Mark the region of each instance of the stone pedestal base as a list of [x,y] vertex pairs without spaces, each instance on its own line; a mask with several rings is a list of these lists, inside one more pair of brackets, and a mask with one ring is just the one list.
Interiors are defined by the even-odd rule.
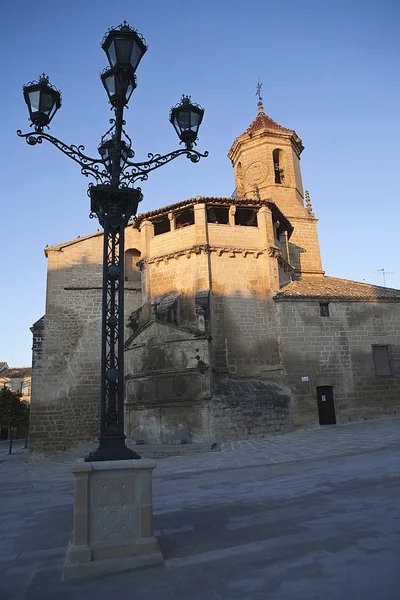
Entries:
[[71,541],[68,548],[62,578],[65,580],[123,570],[162,562],[163,558],[153,531],[152,494],[152,472],[156,465],[155,461],[148,459],[95,462],[78,462],[73,465],[71,471],[74,476],[74,528]]

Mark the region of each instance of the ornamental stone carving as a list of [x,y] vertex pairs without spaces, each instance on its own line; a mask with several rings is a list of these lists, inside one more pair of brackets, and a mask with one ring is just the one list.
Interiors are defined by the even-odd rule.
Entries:
[[185,392],[186,388],[186,382],[184,378],[182,377],[175,377],[173,381],[172,388],[174,393],[179,396],[183,394]]
[[281,256],[282,252],[279,248],[271,246],[271,247],[268,248],[268,255],[273,258],[278,258]]
[[135,487],[135,481],[133,476],[126,478],[99,478],[95,480],[93,488],[92,509],[91,521],[94,521],[92,529],[94,534],[92,538],[93,541],[109,541],[119,537],[121,534],[125,536],[134,534],[134,521],[132,513],[133,494]]
[[147,264],[154,264],[157,266],[162,262],[168,265],[168,260],[173,258],[177,259],[184,256],[189,259],[194,254],[199,255],[202,253],[208,254],[214,252],[221,257],[224,253],[228,253],[233,259],[237,254],[241,254],[245,259],[248,255],[252,255],[256,258],[265,252],[270,250],[265,249],[245,248],[226,246],[195,245],[189,248],[183,249],[180,251],[145,260]]
[[268,175],[268,167],[263,163],[258,161],[253,163],[246,169],[245,178],[247,183],[253,186],[260,184],[264,182]]

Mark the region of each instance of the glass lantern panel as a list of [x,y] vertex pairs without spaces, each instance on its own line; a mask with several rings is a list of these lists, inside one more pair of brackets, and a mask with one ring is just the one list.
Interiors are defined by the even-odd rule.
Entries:
[[38,90],[36,91],[29,92],[29,97],[30,107],[32,112],[38,112],[39,110],[40,95],[40,91]]
[[129,83],[127,88],[126,97],[126,101],[128,101],[133,91],[133,88],[132,83]]
[[181,111],[178,116],[177,118],[178,118],[179,125],[182,131],[190,129],[190,112],[188,111]]
[[125,37],[117,38],[115,40],[116,51],[117,57],[117,63],[128,64],[129,65],[132,51],[132,40],[124,36]]
[[58,103],[54,102],[53,106],[49,114],[49,117],[51,120],[57,110],[57,104]]
[[134,42],[132,46],[131,60],[130,61],[135,70],[137,66],[141,57],[142,50],[138,44]]
[[113,66],[116,64],[116,54],[114,40],[112,40],[107,50],[108,57],[112,67]]
[[99,148],[99,152],[103,160],[107,161],[109,158],[109,148],[105,145],[104,145]]
[[197,128],[199,124],[200,118],[200,114],[196,112],[192,111],[191,114],[191,125],[193,129]]
[[112,75],[105,78],[105,83],[107,87],[108,92],[110,97],[114,95],[115,95],[116,91],[115,86],[115,80],[113,75]]
[[48,116],[51,111],[55,102],[54,101],[53,95],[47,92],[42,92],[41,99],[41,112],[46,113]]

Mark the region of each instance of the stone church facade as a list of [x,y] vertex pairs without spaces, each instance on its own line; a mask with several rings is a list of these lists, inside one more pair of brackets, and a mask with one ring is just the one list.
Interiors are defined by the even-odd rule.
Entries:
[[[126,227],[125,280],[125,324],[126,436],[131,443],[197,443],[243,439],[284,432],[297,428],[400,413],[400,291],[326,276],[322,268],[315,218],[308,193],[303,192],[300,164],[303,143],[293,130],[282,127],[266,115],[260,102],[255,120],[234,142],[228,154],[235,173],[236,195],[229,198],[197,197],[143,214]],[[38,452],[61,451],[82,442],[97,439],[99,425],[100,343],[102,231],[45,249],[48,262],[46,313],[33,327],[33,371],[31,409],[31,448]]]

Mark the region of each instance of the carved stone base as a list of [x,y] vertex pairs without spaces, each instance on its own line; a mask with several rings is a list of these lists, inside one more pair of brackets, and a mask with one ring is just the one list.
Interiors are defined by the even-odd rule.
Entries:
[[74,476],[74,528],[71,541],[68,548],[62,578],[66,580],[124,570],[162,562],[163,558],[153,531],[152,492],[152,472],[156,466],[155,460],[147,459],[94,462],[76,462],[71,470]]

